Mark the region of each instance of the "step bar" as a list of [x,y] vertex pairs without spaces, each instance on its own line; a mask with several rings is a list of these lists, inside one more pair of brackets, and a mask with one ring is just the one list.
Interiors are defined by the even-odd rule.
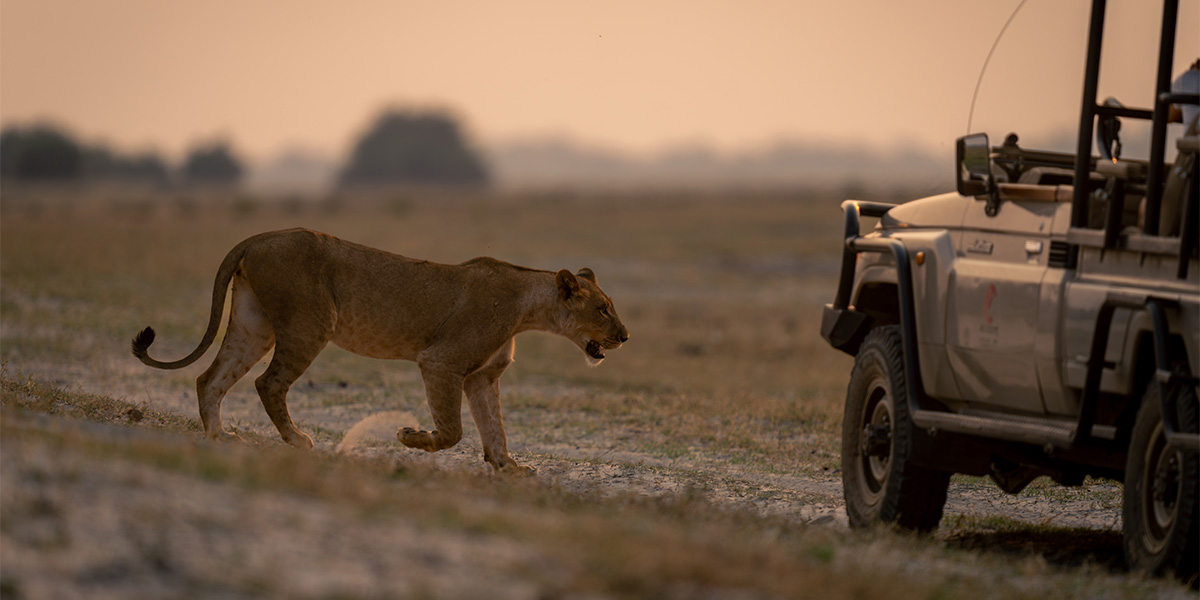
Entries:
[[[1013,415],[977,410],[966,409],[958,413],[953,413],[930,410],[921,410],[914,414],[912,420],[917,427],[926,430],[934,436],[943,431],[1038,445],[1069,448],[1074,445],[1078,436],[1078,424],[1071,420]],[[1117,433],[1116,427],[1104,425],[1092,425],[1091,437],[1112,441]]]

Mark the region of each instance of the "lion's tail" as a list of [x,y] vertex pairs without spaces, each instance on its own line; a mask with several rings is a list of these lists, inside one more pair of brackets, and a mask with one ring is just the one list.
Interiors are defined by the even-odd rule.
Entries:
[[246,241],[232,249],[225,257],[217,272],[214,284],[210,316],[206,332],[198,346],[187,356],[174,362],[162,362],[149,356],[148,349],[155,340],[156,334],[152,327],[146,327],[133,338],[131,346],[132,354],[145,364],[152,367],[162,369],[178,369],[188,366],[200,358],[214,342],[222,321],[225,300],[229,285],[245,253]]

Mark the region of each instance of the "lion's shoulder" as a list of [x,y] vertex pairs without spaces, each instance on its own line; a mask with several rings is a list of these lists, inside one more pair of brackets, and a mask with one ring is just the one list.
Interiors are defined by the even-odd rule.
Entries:
[[463,262],[458,266],[469,269],[476,269],[497,272],[528,273],[532,273],[541,272],[541,270],[516,265],[505,261],[490,257],[485,256],[481,257],[477,257]]

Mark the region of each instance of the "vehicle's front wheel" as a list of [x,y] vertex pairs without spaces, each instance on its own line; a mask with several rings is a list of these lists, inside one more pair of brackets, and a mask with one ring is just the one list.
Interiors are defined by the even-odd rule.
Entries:
[[941,519],[949,482],[949,473],[931,470],[910,464],[915,431],[909,415],[899,327],[894,325],[875,328],[865,338],[857,355],[846,399],[842,439],[842,472],[847,514],[852,527],[864,527],[877,523],[894,523],[905,529],[927,532],[935,528]]
[[[1123,533],[1126,558],[1130,569],[1160,576],[1172,576],[1186,582],[1196,575],[1200,564],[1200,461],[1196,452],[1178,449],[1167,444],[1162,422],[1162,407],[1159,385],[1151,385],[1143,397],[1131,438],[1125,473],[1123,515]],[[1181,386],[1172,394],[1177,396],[1171,404],[1178,407],[1179,422],[1184,431],[1197,432],[1196,392],[1189,386]]]

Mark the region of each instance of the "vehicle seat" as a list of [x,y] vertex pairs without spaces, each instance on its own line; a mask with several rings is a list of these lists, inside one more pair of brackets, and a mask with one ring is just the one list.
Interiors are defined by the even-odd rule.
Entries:
[[1181,233],[1183,205],[1189,193],[1195,193],[1192,189],[1196,184],[1197,155],[1200,150],[1200,134],[1198,130],[1199,114],[1188,125],[1184,133],[1177,141],[1178,155],[1174,165],[1167,174],[1167,178],[1163,191],[1158,231],[1160,235],[1168,237],[1178,237]]
[[1026,170],[1021,174],[1017,183],[1023,184],[1040,185],[1069,185],[1073,183],[1074,171],[1069,169],[1053,167],[1036,167]]

